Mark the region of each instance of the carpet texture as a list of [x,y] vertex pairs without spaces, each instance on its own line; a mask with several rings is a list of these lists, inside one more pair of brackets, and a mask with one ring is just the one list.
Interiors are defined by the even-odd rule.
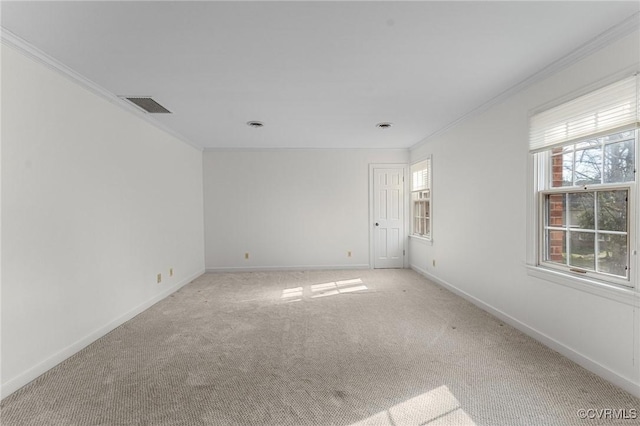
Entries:
[[205,274],[6,398],[0,406],[2,425],[461,425],[547,425],[640,424],[640,419],[579,419],[579,409],[640,409],[639,400],[410,270],[368,270],[358,271],[259,272]]

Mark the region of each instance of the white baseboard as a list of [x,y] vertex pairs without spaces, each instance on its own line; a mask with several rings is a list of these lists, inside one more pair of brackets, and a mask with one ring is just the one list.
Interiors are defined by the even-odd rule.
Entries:
[[618,374],[606,367],[543,333],[513,317],[492,306],[456,287],[450,283],[435,276],[425,270],[411,264],[411,268],[428,279],[458,295],[524,333],[573,361],[588,370],[632,394],[637,397],[640,397],[640,382],[635,382]]
[[0,394],[3,399],[35,379],[68,358],[97,340],[158,302],[178,290],[185,285],[202,275],[205,271],[201,270],[139,305],[84,337],[22,373],[12,378],[1,385]]
[[320,265],[298,266],[266,266],[244,267],[207,267],[205,272],[255,272],[278,271],[293,271],[316,270],[355,270],[370,269],[370,264],[356,264],[354,265]]

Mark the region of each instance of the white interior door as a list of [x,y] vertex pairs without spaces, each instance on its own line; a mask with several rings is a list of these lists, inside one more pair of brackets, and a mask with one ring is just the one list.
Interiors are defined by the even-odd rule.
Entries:
[[373,216],[374,268],[403,268],[404,264],[404,168],[400,166],[396,168],[373,168]]

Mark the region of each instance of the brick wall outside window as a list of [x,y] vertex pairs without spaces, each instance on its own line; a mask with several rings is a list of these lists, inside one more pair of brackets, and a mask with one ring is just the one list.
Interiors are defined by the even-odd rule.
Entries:
[[[555,262],[564,262],[563,255],[565,240],[564,231],[553,230],[549,232],[549,245],[548,260]],[[564,194],[557,194],[549,196],[549,226],[563,226]],[[552,187],[560,187],[563,183],[563,159],[562,155],[554,155],[552,158]],[[553,154],[562,153],[562,148],[557,148],[552,151]]]

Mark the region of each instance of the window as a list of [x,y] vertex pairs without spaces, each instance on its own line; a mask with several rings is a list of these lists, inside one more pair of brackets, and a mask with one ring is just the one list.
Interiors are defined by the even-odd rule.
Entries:
[[412,235],[431,239],[431,207],[432,203],[431,194],[431,156],[425,160],[412,165],[411,169],[412,181],[411,191],[412,213]]
[[636,193],[636,161],[637,156],[640,91],[637,76],[633,76],[533,116],[530,125],[530,150],[534,154],[537,167],[536,198],[538,208],[537,231],[537,265],[610,283],[631,286],[631,256],[635,242],[635,211],[632,201]]

